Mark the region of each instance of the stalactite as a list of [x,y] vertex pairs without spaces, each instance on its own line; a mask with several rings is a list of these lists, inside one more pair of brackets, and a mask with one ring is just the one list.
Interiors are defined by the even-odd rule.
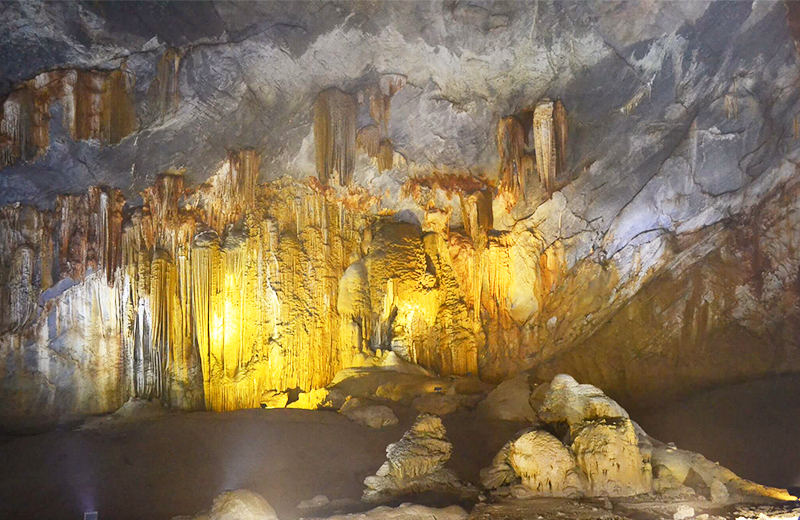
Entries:
[[377,158],[379,154],[381,141],[379,127],[373,124],[362,127],[357,134],[357,146],[359,150],[367,154],[371,158]]
[[180,69],[181,55],[178,50],[170,48],[166,50],[159,60],[157,67],[157,72],[156,77],[150,86],[149,97],[149,104],[151,105],[152,115],[155,119],[162,121],[168,116],[176,111],[180,102],[179,83],[179,78],[178,74]]
[[86,195],[59,195],[56,200],[56,211],[60,225],[59,230],[59,265],[58,270],[59,276],[64,277],[68,276],[74,279],[79,280],[83,278],[87,265],[88,239],[88,203]]
[[317,173],[320,180],[323,184],[328,184],[333,177],[343,187],[350,183],[355,166],[357,105],[354,97],[334,88],[322,91],[318,94],[314,107],[314,130]]
[[3,104],[2,119],[0,123],[0,144],[2,155],[0,159],[0,166],[6,166],[12,164],[18,160],[28,161],[34,158],[37,152],[34,143],[33,113],[34,109],[33,94],[27,85],[11,93]]
[[391,116],[391,96],[383,93],[379,87],[376,86],[370,90],[369,109],[370,115],[377,124],[380,130],[382,136],[388,135],[388,123]]
[[554,120],[555,140],[557,160],[557,165],[556,174],[559,175],[566,173],[567,165],[568,120],[566,108],[560,99],[555,101],[554,112]]
[[203,221],[211,228],[221,234],[227,226],[240,220],[246,212],[252,210],[256,199],[257,191],[257,181],[260,170],[260,156],[254,149],[230,150],[222,167],[212,179],[198,189],[191,204],[203,212]]
[[533,116],[534,137],[537,166],[541,183],[550,194],[555,189],[557,160],[556,151],[556,140],[553,121],[553,115],[554,105],[552,101],[548,100],[544,100],[537,103]]
[[212,327],[213,318],[219,291],[221,268],[220,261],[219,237],[214,231],[207,231],[199,234],[194,239],[192,251],[192,287],[195,335],[198,347],[203,378],[203,384],[206,409],[212,410],[211,393],[211,354],[212,344],[218,340],[218,336]]
[[377,156],[379,169],[381,172],[393,169],[394,163],[394,149],[391,140],[387,139],[382,139],[380,143],[379,151]]
[[129,93],[132,89],[129,84],[132,80],[124,68],[110,72],[104,79],[101,116],[102,126],[102,141],[112,144],[117,144],[125,137],[135,131],[137,124],[135,107]]
[[[520,331],[521,314],[509,297],[522,246],[524,261],[534,258],[532,298],[551,292],[558,284],[566,261],[559,242],[544,250],[539,241],[520,246],[519,232],[493,232],[493,184],[470,175],[436,174],[411,178],[402,189],[424,211],[422,226],[398,222],[374,209],[378,197],[361,187],[326,185],[332,175],[344,186],[352,174],[356,141],[383,172],[395,166],[393,145],[374,124],[355,132],[356,108],[353,98],[337,90],[322,91],[315,106],[315,132],[319,177],[303,183],[286,178],[259,186],[260,156],[253,150],[231,150],[212,179],[192,191],[185,189],[183,171],[164,172],[142,194],[142,207],[124,211],[121,191],[96,187],[84,194],[59,196],[53,216],[39,211],[23,218],[23,209],[4,209],[0,216],[0,238],[10,246],[0,253],[0,267],[20,273],[0,290],[3,312],[15,318],[3,322],[3,330],[25,328],[36,319],[38,294],[67,276],[105,298],[96,307],[99,317],[114,312],[120,353],[115,368],[125,381],[124,395],[159,399],[170,405],[190,409],[199,403],[201,390],[207,410],[228,410],[259,406],[263,394],[297,388],[307,391],[329,384],[338,370],[351,364],[356,353],[384,348],[442,374],[477,374],[485,359],[507,354],[488,349],[486,337],[494,333],[492,346]],[[112,72],[72,72],[61,74],[60,96],[74,86],[66,120],[82,138],[114,141],[130,130],[125,98],[130,87],[124,70]],[[552,189],[566,139],[565,111],[560,103],[537,106],[532,116],[539,172],[547,189]],[[522,197],[534,158],[525,143],[525,126],[517,118],[505,118],[497,127],[502,169],[500,191]],[[400,79],[385,78],[374,90],[384,104],[372,117],[388,118],[388,100],[403,85]],[[462,228],[451,229],[453,196],[459,197]],[[178,55],[163,58],[166,66],[178,68]],[[33,129],[43,127],[45,119],[34,119]]]
[[74,136],[76,140],[86,140],[91,139],[102,140],[103,134],[101,124],[102,120],[103,104],[104,74],[88,71],[82,71],[77,76],[75,88],[75,109]]
[[500,161],[500,175],[501,189],[511,193],[515,201],[524,196],[525,188],[525,179],[522,161],[525,144],[525,136],[522,123],[514,116],[502,118],[497,126],[497,142]]

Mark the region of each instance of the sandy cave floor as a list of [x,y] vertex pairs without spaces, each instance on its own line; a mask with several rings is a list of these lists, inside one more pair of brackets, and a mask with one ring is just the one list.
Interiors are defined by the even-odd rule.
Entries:
[[[83,510],[99,510],[103,519],[166,519],[208,508],[214,496],[223,490],[244,487],[262,494],[273,505],[282,520],[311,515],[296,508],[297,504],[318,494],[351,501],[350,511],[358,509],[365,476],[373,474],[385,459],[385,446],[398,439],[414,420],[414,410],[393,405],[401,422],[396,426],[376,431],[359,425],[334,412],[294,410],[246,410],[224,413],[168,413],[158,419],[89,431],[59,431],[1,440],[0,448],[0,519],[81,518]],[[658,411],[631,413],[652,436],[707,454],[742,475],[771,485],[800,486],[800,400],[786,398],[800,387],[800,376],[722,388]],[[449,464],[463,480],[477,482],[479,472],[511,436],[525,424],[478,420],[474,412],[462,411],[442,418],[455,451]],[[527,518],[534,512],[514,504],[502,507],[480,504],[473,513],[474,518]],[[588,516],[600,518],[617,516],[618,510],[605,512],[596,504],[574,510],[574,518]],[[414,499],[430,505],[445,505],[442,497],[428,496]],[[563,514],[538,512],[534,516],[562,518]],[[552,503],[535,506],[553,509]]]

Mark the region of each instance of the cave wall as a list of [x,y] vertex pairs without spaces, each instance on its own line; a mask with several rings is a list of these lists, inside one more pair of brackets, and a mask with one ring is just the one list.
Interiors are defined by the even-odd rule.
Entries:
[[264,391],[323,387],[360,352],[385,348],[442,374],[474,374],[495,382],[531,367],[543,377],[565,371],[604,388],[626,405],[643,405],[719,384],[798,370],[799,258],[798,251],[798,53],[790,30],[795,18],[782,2],[713,2],[679,3],[373,2],[48,4],[8,4],[0,28],[2,112],[0,122],[0,266],[0,416],[5,427],[31,426],[114,410],[130,396],[155,398],[184,409],[226,410],[259,405]]

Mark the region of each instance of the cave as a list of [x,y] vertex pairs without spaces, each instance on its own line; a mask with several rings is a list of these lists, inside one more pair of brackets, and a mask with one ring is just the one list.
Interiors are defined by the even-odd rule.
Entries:
[[768,520],[800,517],[800,104],[800,4],[789,0],[685,1],[384,0],[44,2],[1,3],[0,9],[0,518],[279,520],[311,519]]

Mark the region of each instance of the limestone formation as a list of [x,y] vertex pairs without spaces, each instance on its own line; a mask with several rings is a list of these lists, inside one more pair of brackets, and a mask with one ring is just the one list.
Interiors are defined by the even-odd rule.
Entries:
[[497,131],[497,142],[501,168],[500,172],[501,188],[511,193],[517,199],[524,196],[526,184],[525,172],[523,166],[523,155],[525,144],[525,138],[523,124],[515,117],[511,116],[499,120]]
[[459,481],[451,469],[444,467],[452,453],[452,446],[445,436],[446,432],[441,420],[437,416],[421,414],[412,426],[398,442],[390,444],[387,448],[387,461],[382,465],[374,476],[367,477],[364,482],[366,487],[362,500],[369,502],[380,502],[404,495],[428,491],[437,491],[459,494],[470,493],[470,489]]
[[572,449],[578,464],[588,479],[587,494],[594,496],[628,496],[650,492],[652,488],[652,468],[648,458],[639,448],[636,432],[630,419],[601,419],[584,422],[573,434]]
[[[785,500],[793,500],[786,490],[764,487],[740,478],[731,471],[696,454],[665,445],[650,437],[630,419],[627,412],[599,389],[591,385],[578,383],[569,375],[559,374],[548,384],[540,385],[531,397],[539,417],[548,424],[530,428],[504,446],[494,459],[491,466],[481,471],[481,485],[490,490],[521,484],[521,488],[514,489],[516,496],[571,496],[620,497],[655,493],[664,498],[692,500],[702,496],[718,503],[726,501],[731,496],[741,499],[767,498]],[[562,439],[557,438],[550,432],[556,432]]]
[[[146,4],[134,5],[120,28],[120,8],[62,4],[54,10],[9,3],[2,24],[8,56],[1,83],[0,175],[0,234],[0,413],[4,425],[30,426],[112,411],[132,397],[153,397],[174,408],[223,410],[260,406],[264,392],[327,386],[339,370],[380,349],[444,375],[472,375],[496,384],[530,368],[542,380],[564,371],[601,386],[625,403],[650,404],[707,386],[797,371],[797,199],[796,89],[790,87],[800,68],[784,5],[708,2],[693,7],[657,5],[645,20],[633,3],[617,10],[584,4],[566,17],[559,2],[532,10],[510,3],[503,13],[435,3],[420,9],[359,2],[317,10],[291,7],[292,27],[277,22],[276,11],[231,3],[194,25],[173,27],[166,16],[147,24]],[[42,17],[60,26],[42,40]],[[163,7],[165,13],[183,12],[178,3]],[[720,41],[706,53],[706,36]]]
[[66,132],[77,140],[95,139],[104,143],[115,144],[135,130],[137,126],[135,109],[132,98],[132,77],[124,68],[108,72],[87,70],[57,70],[43,73],[18,86],[4,101],[0,113],[0,165],[4,166],[12,164],[19,160],[30,161],[46,151],[50,144],[51,108],[57,103],[61,108],[62,112],[60,131]]

